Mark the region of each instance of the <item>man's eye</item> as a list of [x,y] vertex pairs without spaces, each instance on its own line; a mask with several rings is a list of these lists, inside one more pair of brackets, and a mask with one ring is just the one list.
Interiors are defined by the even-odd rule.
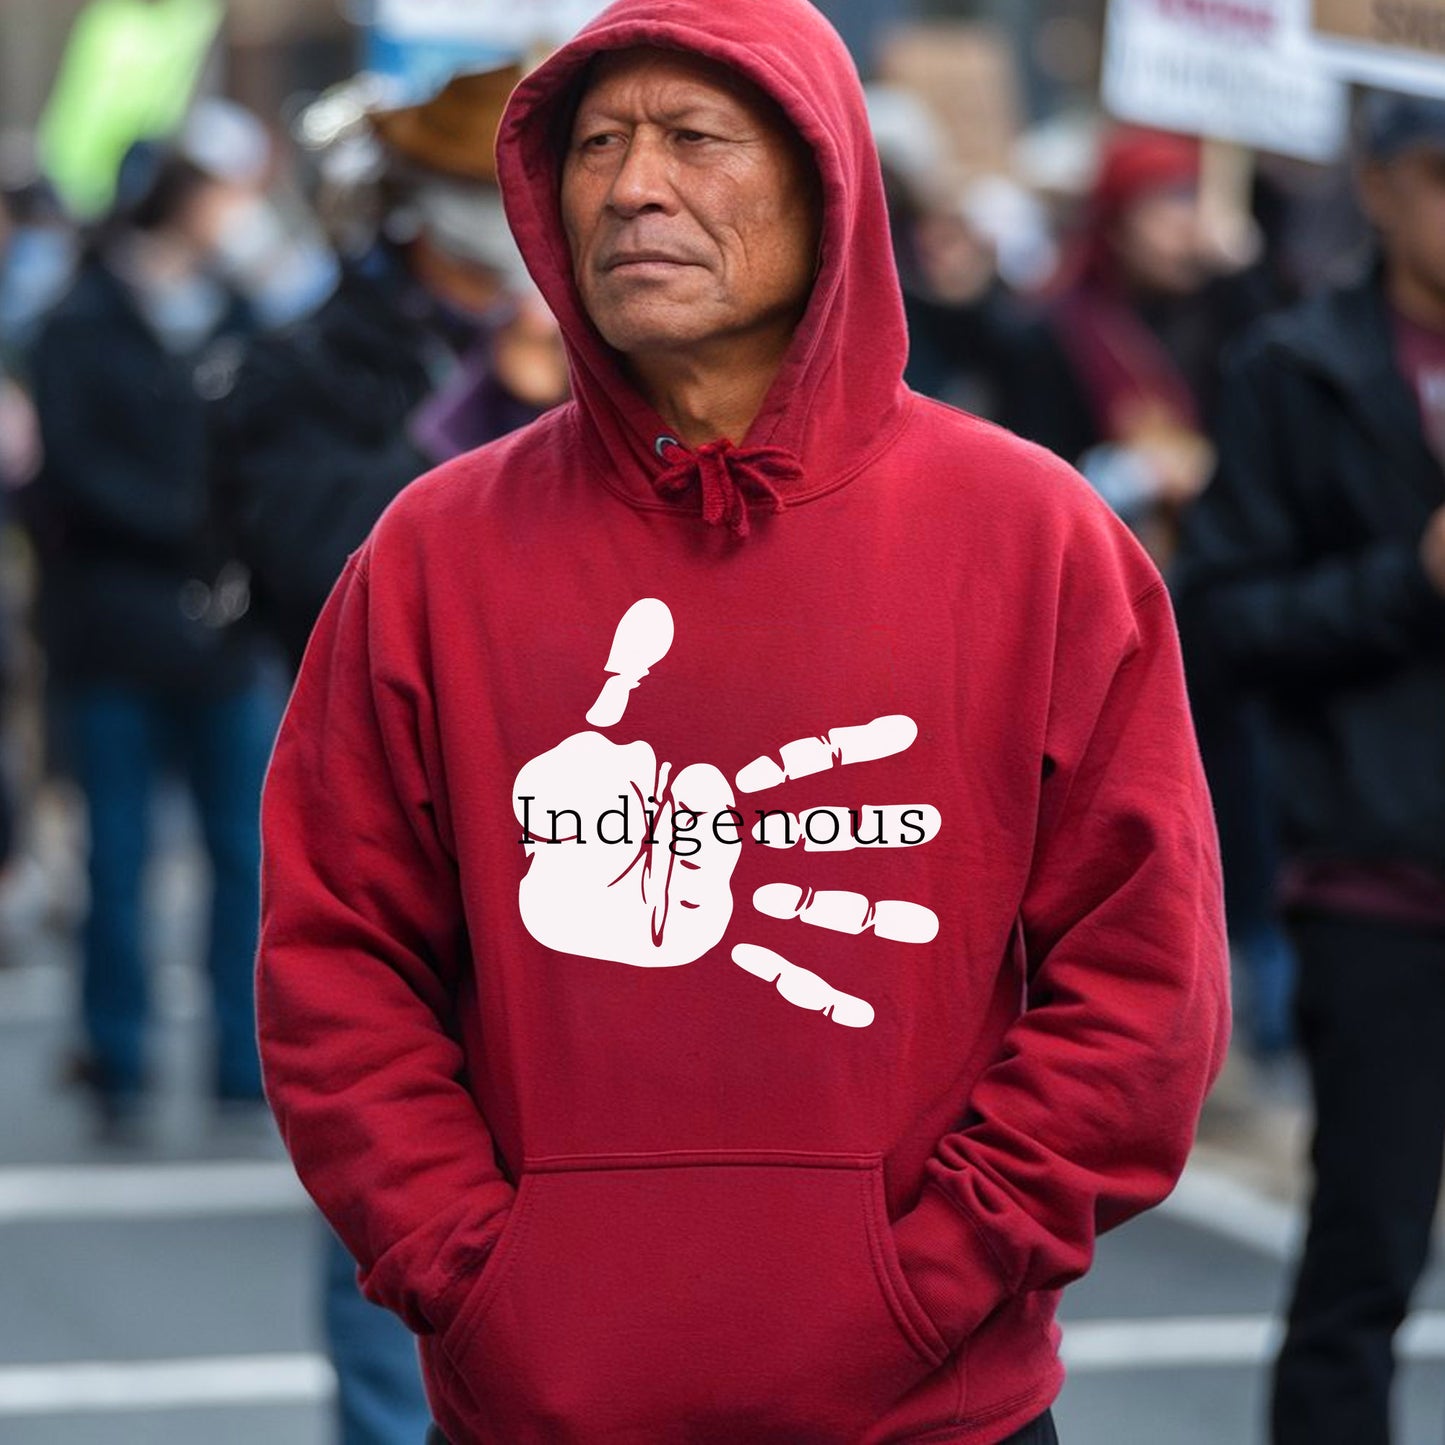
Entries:
[[595,151],[606,148],[609,143],[616,139],[615,135],[611,133],[595,133],[583,137],[578,144],[579,151]]
[[691,130],[680,130],[675,133],[676,138],[683,143],[692,144],[708,141],[712,138],[704,133]]

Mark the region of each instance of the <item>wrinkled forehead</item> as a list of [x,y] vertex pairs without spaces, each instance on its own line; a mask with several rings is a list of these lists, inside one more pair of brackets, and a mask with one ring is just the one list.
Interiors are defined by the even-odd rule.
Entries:
[[649,46],[638,46],[603,52],[590,58],[579,78],[567,119],[569,134],[578,116],[585,111],[644,101],[681,109],[689,105],[714,105],[740,110],[751,120],[782,137],[811,157],[811,152],[777,101],[741,72],[713,58],[690,51]]

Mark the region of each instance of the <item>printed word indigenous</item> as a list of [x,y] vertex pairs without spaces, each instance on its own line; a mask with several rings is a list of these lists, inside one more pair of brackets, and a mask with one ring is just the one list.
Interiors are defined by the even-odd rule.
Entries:
[[[928,806],[863,808],[813,808],[799,816],[780,809],[755,809],[751,836],[764,846],[790,848],[800,841],[810,850],[841,850],[857,847],[913,847],[928,841],[937,833],[937,812]],[[630,795],[618,793],[620,807],[603,810],[594,821],[591,840],[580,810],[573,808],[539,808],[546,836],[535,835],[532,811],[535,795],[518,795],[524,832],[518,842],[523,846],[570,843],[584,845],[594,840],[608,846],[659,846],[659,823],[671,836],[665,840],[670,853],[687,858],[701,850],[704,841],[695,834],[708,813],[677,806],[662,808],[651,794],[636,820]],[[731,807],[712,813],[709,830],[716,843],[740,846],[747,819],[742,811]],[[641,836],[634,837],[634,823]]]

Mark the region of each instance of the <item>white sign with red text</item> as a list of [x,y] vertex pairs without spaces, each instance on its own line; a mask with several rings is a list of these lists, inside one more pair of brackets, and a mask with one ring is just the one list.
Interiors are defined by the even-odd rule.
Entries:
[[500,50],[524,50],[536,45],[552,45],[564,41],[604,9],[606,0],[377,0],[374,25],[390,40],[401,42],[462,42],[493,46]]
[[1110,0],[1105,39],[1103,98],[1108,109],[1119,119],[1319,162],[1334,159],[1343,149],[1347,131],[1347,88],[1325,69],[1309,40],[1309,0]]

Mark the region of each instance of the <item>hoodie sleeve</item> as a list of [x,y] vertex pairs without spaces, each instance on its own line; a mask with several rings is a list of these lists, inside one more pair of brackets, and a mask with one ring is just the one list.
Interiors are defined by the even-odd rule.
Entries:
[[366,547],[351,556],[320,617],[278,737],[263,795],[262,922],[257,968],[259,1036],[266,1091],[301,1181],[357,1261],[362,1292],[422,1334],[446,1329],[499,1234],[514,1192],[495,1164],[491,1135],[464,1081],[463,1053],[453,1023],[453,999],[469,954],[456,866],[444,839],[427,761],[428,699],[412,657],[402,608],[372,606]]
[[1060,1288],[1087,1272],[1096,1236],[1164,1199],[1182,1172],[1205,1095],[1222,1066],[1229,1028],[1228,959],[1215,825],[1189,716],[1176,631],[1167,594],[1160,583],[1137,599],[1131,634],[1122,650],[1088,640],[1098,610],[1071,606],[1073,645],[1059,644],[1036,844],[1020,917],[1028,974],[1028,1005],[975,1085],[960,1129],[942,1138],[928,1162],[919,1204],[894,1224],[901,1262],[919,1298],[954,1347],[1004,1301],[1025,1291]]

